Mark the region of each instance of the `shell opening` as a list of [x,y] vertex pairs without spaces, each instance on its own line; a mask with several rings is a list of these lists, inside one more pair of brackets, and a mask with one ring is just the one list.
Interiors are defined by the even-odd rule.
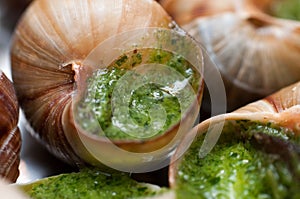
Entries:
[[[206,130],[201,128],[197,137],[180,161],[177,161],[175,165],[171,165],[170,171],[171,177],[171,185],[175,188],[177,196],[182,197],[183,196],[192,198],[201,196],[206,197],[213,197],[213,194],[219,194],[226,197],[228,193],[244,198],[255,198],[263,194],[272,197],[280,194],[281,198],[299,195],[299,174],[298,170],[299,158],[299,139],[292,134],[279,126],[269,123],[265,124],[258,121],[242,120],[230,120],[227,121],[219,140],[213,151],[203,159],[199,155],[199,149],[204,139],[204,134]],[[243,186],[243,183],[246,178],[250,186]]]

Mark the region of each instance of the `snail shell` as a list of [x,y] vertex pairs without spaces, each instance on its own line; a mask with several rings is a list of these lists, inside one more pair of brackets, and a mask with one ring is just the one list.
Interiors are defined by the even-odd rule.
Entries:
[[[79,131],[77,130],[72,109],[72,96],[80,84],[82,74],[86,69],[83,63],[86,58],[100,43],[117,34],[144,27],[169,28],[172,22],[169,16],[157,2],[150,0],[115,0],[111,1],[103,0],[92,1],[76,0],[37,0],[32,3],[21,19],[15,31],[11,51],[12,75],[19,100],[28,122],[27,126],[30,132],[42,142],[54,154],[69,163],[75,165],[84,163],[99,164],[99,161],[94,159],[82,143],[82,139],[78,135]],[[170,135],[157,140],[149,141],[150,147],[144,142],[125,143],[121,142],[116,144],[130,151],[149,151],[152,147],[157,148],[174,136]],[[100,146],[105,150],[106,142],[86,138],[89,145]],[[114,157],[114,154],[109,154],[109,157]]]
[[19,175],[19,171],[18,169],[20,160],[21,138],[20,132],[17,126],[18,122],[19,112],[19,108],[17,99],[13,85],[3,72],[0,72],[0,133],[0,178],[3,178],[11,182],[15,182]]
[[195,137],[202,134],[207,132],[210,133],[218,139],[218,133],[214,133],[214,129],[218,129],[221,125],[221,132],[223,127],[225,128],[229,123],[235,125],[239,125],[233,122],[235,121],[246,120],[252,121],[256,123],[267,124],[273,124],[278,127],[282,128],[284,132],[292,132],[293,136],[295,136],[296,140],[300,137],[300,82],[298,82],[282,89],[279,91],[265,98],[249,104],[234,111],[235,112],[228,113],[221,115],[215,116],[202,122],[195,127],[190,134],[187,134],[180,144],[172,159],[173,164],[170,166],[169,173],[169,181],[171,186],[175,187],[176,181],[177,169],[180,163],[181,155],[185,153],[186,146],[190,145]]
[[222,75],[225,84],[228,102],[228,110],[231,111],[248,103],[266,96],[292,83],[299,81],[300,77],[300,69],[299,65],[300,57],[299,45],[300,37],[300,23],[296,21],[276,18],[270,15],[268,10],[276,1],[267,0],[263,1],[251,0],[242,1],[228,0],[220,2],[218,1],[192,1],[193,3],[184,6],[185,2],[180,0],[166,0],[161,2],[164,7],[174,18],[177,23],[205,46],[211,57],[217,65]]

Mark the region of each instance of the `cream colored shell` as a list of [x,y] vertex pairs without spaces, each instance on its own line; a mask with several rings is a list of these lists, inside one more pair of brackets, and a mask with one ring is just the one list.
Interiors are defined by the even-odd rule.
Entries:
[[221,1],[215,0],[210,1],[200,0],[193,0],[190,4],[186,4],[184,0],[163,0],[161,3],[165,8],[183,28],[204,45],[208,51],[211,57],[219,68],[224,80],[226,88],[228,103],[228,109],[233,110],[241,106],[277,91],[277,90],[290,84],[299,81],[300,77],[300,22],[275,18],[264,11],[275,1],[269,0],[260,1],[256,0],[246,0],[242,1],[230,0]]

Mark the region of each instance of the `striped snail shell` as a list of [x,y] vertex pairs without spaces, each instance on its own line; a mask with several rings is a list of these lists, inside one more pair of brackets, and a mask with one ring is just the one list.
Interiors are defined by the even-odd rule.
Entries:
[[20,132],[18,127],[19,109],[17,98],[15,92],[13,85],[3,72],[0,72],[0,133],[0,178],[3,178],[11,182],[15,182],[19,174],[20,153],[21,145],[21,137]]

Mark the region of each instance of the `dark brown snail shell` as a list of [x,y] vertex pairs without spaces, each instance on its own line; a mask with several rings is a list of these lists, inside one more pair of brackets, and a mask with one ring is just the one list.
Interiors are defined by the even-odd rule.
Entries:
[[21,145],[21,137],[20,132],[18,127],[19,109],[17,98],[15,92],[13,85],[3,72],[0,72],[0,178],[3,178],[11,182],[15,182],[19,174],[20,153]]

